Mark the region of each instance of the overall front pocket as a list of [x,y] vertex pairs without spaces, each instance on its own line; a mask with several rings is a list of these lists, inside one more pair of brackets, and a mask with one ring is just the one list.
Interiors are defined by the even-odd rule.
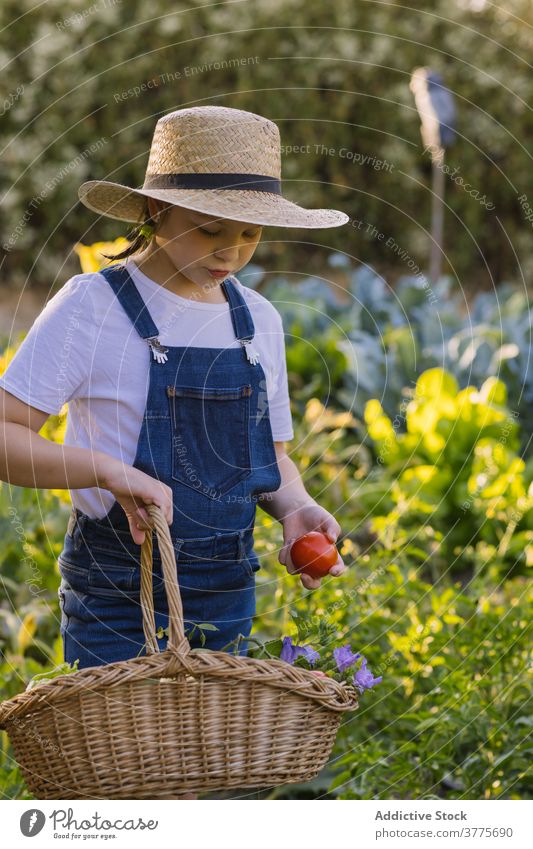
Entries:
[[166,386],[170,408],[172,435],[172,478],[214,500],[218,498],[251,474],[249,425],[250,421],[250,397],[253,389],[250,384],[235,388]]

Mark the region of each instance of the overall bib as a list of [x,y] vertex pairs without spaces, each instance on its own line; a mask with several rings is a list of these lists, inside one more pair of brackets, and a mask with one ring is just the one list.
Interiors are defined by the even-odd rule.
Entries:
[[[235,646],[228,646],[239,634],[248,638],[256,610],[255,581],[260,564],[254,549],[254,526],[257,500],[265,493],[277,490],[281,483],[269,417],[265,374],[253,347],[254,323],[246,302],[229,276],[220,285],[229,304],[233,328],[240,348],[163,347],[158,341],[158,330],[130,274],[122,264],[101,270],[140,336],[148,342],[150,353],[149,389],[133,466],[170,486],[173,494],[173,522],[169,529],[175,553],[179,586],[183,603],[185,631],[192,648],[202,647],[199,625],[207,623],[217,629],[204,629],[205,648],[235,652]],[[106,516],[97,520],[73,508],[58,563],[61,579],[59,593],[64,660],[72,664],[78,657],[78,669],[132,658],[146,653],[140,602],[140,546],[134,543],[122,506],[115,500]],[[168,627],[168,613],[158,541],[153,532],[153,580],[156,629]],[[158,636],[159,649],[166,649],[167,635]],[[248,646],[244,638],[237,653],[245,656]]]

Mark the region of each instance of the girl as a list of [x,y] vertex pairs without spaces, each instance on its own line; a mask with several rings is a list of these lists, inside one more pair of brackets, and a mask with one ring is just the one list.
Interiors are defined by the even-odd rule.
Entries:
[[[260,567],[253,539],[256,503],[282,523],[284,543],[278,558],[292,574],[296,572],[288,553],[292,540],[313,529],[322,530],[334,542],[340,531],[338,521],[309,496],[283,444],[293,438],[281,316],[263,296],[244,286],[233,276],[251,260],[265,225],[312,228],[339,226],[350,219],[336,210],[306,210],[281,195],[279,131],[276,124],[256,114],[215,105],[178,110],[162,117],[156,124],[143,188],[137,189],[106,181],[88,181],[79,188],[80,200],[91,209],[115,219],[138,223],[131,246],[100,272],[74,275],[45,306],[2,378],[3,440],[0,461],[2,479],[17,485],[71,489],[73,508],[59,559],[61,626],[65,660],[82,668],[131,658],[145,652],[140,603],[140,547],[151,524],[143,505],[158,504],[167,519],[175,551],[187,635],[193,648],[201,645],[198,624],[211,623],[217,630],[206,630],[206,648],[228,650],[238,636],[249,637],[255,610],[255,573]],[[158,544],[154,534],[153,559],[154,601],[160,649],[166,648],[168,616]],[[49,415],[58,413],[66,401],[70,401],[65,445],[56,445],[37,435]],[[301,574],[303,586],[313,589],[321,582]],[[330,573],[340,575],[346,568],[340,556]]]

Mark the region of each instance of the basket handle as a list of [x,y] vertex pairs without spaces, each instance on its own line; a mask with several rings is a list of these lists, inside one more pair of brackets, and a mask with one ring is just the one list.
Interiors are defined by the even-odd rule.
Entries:
[[[184,630],[183,607],[177,577],[176,559],[168,524],[160,507],[154,504],[148,504],[146,509],[153,523],[158,539],[158,543],[161,554],[165,592],[167,597],[169,613],[169,637],[166,650],[173,652],[185,661],[191,649]],[[155,635],[155,623],[152,574],[153,570],[153,544],[152,530],[145,533],[145,539],[141,547],[141,582],[140,597],[143,620],[143,627],[148,655],[160,652]]]

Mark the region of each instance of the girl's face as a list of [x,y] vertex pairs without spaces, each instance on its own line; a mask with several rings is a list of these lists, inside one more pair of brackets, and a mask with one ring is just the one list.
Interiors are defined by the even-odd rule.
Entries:
[[[230,273],[236,273],[249,262],[261,237],[262,226],[222,218],[173,205],[164,213],[156,235],[156,250],[161,259],[168,260],[174,268],[190,281],[200,285],[212,284]],[[212,275],[209,270],[224,271],[225,275],[218,277]],[[162,205],[152,207],[150,203],[150,212],[157,215]]]

